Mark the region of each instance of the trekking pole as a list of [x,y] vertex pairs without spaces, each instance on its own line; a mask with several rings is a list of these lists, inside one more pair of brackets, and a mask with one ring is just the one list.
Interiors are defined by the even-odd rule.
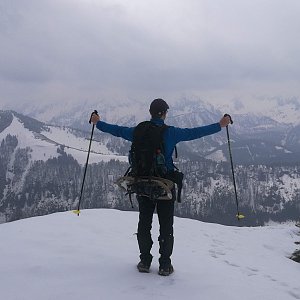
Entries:
[[[246,216],[244,216],[244,215],[239,212],[239,206],[237,194],[237,190],[236,185],[235,176],[233,164],[232,154],[230,141],[228,125],[226,127],[227,138],[228,142],[229,154],[230,158],[231,166],[233,181],[234,189],[235,193],[235,197],[237,209],[237,213],[236,218],[237,216],[238,221]],[[233,124],[233,122],[231,117],[229,114],[225,114],[224,117],[227,117],[227,115],[230,119],[230,123]]]
[[[84,185],[86,174],[89,158],[91,147],[92,140],[95,126],[93,123],[92,128],[91,135],[89,145],[87,158],[85,166],[84,174],[81,189],[80,196],[77,210],[72,211],[79,216],[80,212],[80,206],[82,198]],[[89,122],[91,125],[91,119],[93,115],[94,114],[98,115],[97,109],[96,111],[95,109],[94,111],[91,115]]]

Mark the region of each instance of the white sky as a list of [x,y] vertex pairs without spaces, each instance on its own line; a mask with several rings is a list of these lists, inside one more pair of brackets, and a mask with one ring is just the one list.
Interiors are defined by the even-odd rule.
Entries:
[[193,95],[210,99],[227,99],[252,95],[262,96],[300,97],[300,90],[298,85],[300,78],[300,41],[298,37],[300,29],[300,1],[296,0],[168,0],[26,0],[0,0],[0,104],[45,101],[75,101],[103,99],[147,99],[155,97],[176,98]]

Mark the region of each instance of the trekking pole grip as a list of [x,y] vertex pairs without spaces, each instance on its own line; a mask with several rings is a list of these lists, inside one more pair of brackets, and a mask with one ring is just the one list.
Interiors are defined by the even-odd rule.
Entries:
[[227,113],[223,115],[225,116],[223,117],[229,117],[230,119],[230,124],[234,124],[233,123],[232,117],[228,114]]
[[92,111],[89,122],[91,125],[91,119],[94,114],[98,115],[97,109],[96,111],[95,109],[93,113]]

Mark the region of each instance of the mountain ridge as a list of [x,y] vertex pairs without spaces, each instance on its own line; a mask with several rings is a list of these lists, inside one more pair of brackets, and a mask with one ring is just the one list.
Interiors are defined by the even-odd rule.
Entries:
[[[89,133],[63,126],[52,126],[9,112],[0,112],[0,127],[7,127],[0,132],[0,223],[35,215],[67,210],[77,205],[79,189],[82,181],[83,167],[86,161]],[[282,221],[289,219],[297,220],[299,208],[300,170],[298,152],[291,152],[289,148],[265,139],[270,134],[262,132],[260,140],[245,136],[230,127],[233,154],[240,204],[245,214],[252,217],[245,220],[245,225],[261,225],[269,220]],[[200,140],[178,145],[179,157],[175,163],[185,174],[183,192],[184,202],[176,208],[176,215],[214,222],[218,222],[231,225],[235,223],[230,216],[235,214],[235,206],[230,169],[228,162],[228,148],[224,131],[213,137],[206,137]],[[114,184],[117,178],[123,175],[128,167],[127,156],[130,144],[126,141],[95,131],[84,193],[84,208],[104,207],[131,210],[130,205],[122,193]],[[285,124],[277,132],[278,137],[284,136]],[[297,139],[292,141],[297,151]],[[215,112],[209,118],[214,119]]]

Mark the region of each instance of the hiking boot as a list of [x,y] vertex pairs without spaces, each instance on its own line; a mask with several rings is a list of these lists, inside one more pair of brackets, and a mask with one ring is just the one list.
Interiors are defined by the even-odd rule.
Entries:
[[139,272],[144,273],[149,273],[150,271],[150,264],[145,263],[147,262],[141,261],[137,264],[137,268]]
[[174,272],[174,269],[171,263],[169,266],[161,266],[160,265],[158,274],[162,276],[168,276]]

